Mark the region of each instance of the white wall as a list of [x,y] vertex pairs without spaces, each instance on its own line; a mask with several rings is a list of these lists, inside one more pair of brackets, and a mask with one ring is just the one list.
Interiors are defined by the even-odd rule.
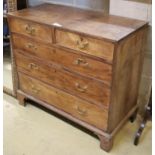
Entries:
[[95,10],[108,12],[109,8],[109,0],[29,0],[29,5],[32,6],[45,2],[53,3],[62,4],[74,6],[82,8],[85,8]]
[[28,2],[29,6],[33,6],[38,5],[42,3],[42,0],[28,0]]
[[110,0],[110,14],[111,14],[127,17],[143,20],[146,20],[150,22],[150,25],[152,21],[151,14],[152,10],[152,6],[151,4],[135,2],[124,0]]

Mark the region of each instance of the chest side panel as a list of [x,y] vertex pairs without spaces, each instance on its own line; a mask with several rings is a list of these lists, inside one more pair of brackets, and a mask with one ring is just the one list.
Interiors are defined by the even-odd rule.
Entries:
[[142,68],[143,56],[143,48],[145,37],[146,31],[146,27],[144,27],[133,34],[129,36],[125,39],[121,41],[118,43],[115,55],[113,69],[113,79],[112,90],[111,103],[109,117],[110,115],[109,122],[109,132],[112,131],[129,112],[137,103],[138,91],[140,80]]

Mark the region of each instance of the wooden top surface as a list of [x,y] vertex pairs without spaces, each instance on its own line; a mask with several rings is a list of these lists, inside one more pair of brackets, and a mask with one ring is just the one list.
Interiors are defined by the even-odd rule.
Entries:
[[112,42],[118,41],[145,25],[147,24],[147,22],[133,19],[116,16],[110,15],[105,15],[104,13],[87,10],[72,7],[60,5],[50,4],[43,4],[38,6],[10,13],[7,15],[15,16],[17,17],[26,19],[53,26],[59,27],[63,29],[68,29],[72,31],[78,32],[93,36],[100,38],[103,38],[107,40],[114,41]]

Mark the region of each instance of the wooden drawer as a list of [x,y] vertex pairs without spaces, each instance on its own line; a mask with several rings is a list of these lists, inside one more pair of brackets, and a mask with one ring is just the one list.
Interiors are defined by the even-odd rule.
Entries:
[[108,107],[110,99],[110,89],[106,87],[103,83],[87,78],[84,78],[78,75],[69,72],[57,67],[53,67],[52,65],[48,65],[44,63],[23,55],[16,51],[15,53],[17,69],[28,74],[29,75],[39,79],[60,89],[65,90],[70,93],[75,95],[92,102],[102,106],[103,105],[107,107]]
[[43,25],[28,21],[24,20],[22,20],[14,18],[10,18],[9,20],[9,24],[11,29],[11,32],[19,33],[27,36],[33,38],[38,39],[43,41],[52,43],[52,31],[50,27]]
[[87,76],[95,78],[101,80],[108,85],[111,85],[112,73],[112,66],[108,64],[86,57],[85,56],[74,53],[64,50],[56,48],[53,48],[33,40],[28,39],[24,37],[22,38],[17,35],[12,35],[13,41],[13,45],[15,49],[20,49],[25,51],[25,52],[38,57],[46,61],[52,61],[56,63],[60,64],[66,68],[84,75]]
[[61,46],[66,47],[71,49],[80,51],[85,53],[88,54],[98,57],[102,58],[111,62],[113,58],[114,45],[112,43],[106,42],[102,40],[95,39],[93,38],[87,37],[73,33],[65,31],[60,30],[56,30],[55,34],[56,38],[56,43]]
[[78,98],[69,94],[59,90],[55,88],[45,84],[35,79],[29,77],[20,73],[19,72],[19,77],[20,89],[24,92],[37,98],[62,110],[81,120],[91,124],[92,125],[103,130],[106,130],[107,126],[108,114],[109,113],[105,110]]

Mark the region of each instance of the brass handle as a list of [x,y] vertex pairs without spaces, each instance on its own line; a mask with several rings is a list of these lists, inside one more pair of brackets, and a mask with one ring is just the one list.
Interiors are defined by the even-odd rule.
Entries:
[[31,69],[39,70],[37,69],[39,69],[38,65],[34,64],[35,63],[31,63],[27,66]]
[[76,109],[79,114],[85,116],[87,114],[87,110],[86,109],[82,109],[78,106],[76,106]]
[[31,29],[31,35],[34,35],[36,30],[35,29],[33,26]]
[[33,84],[31,87],[33,93],[38,94],[40,91],[40,89],[35,87]]
[[79,83],[75,83],[76,89],[81,92],[85,92],[86,91],[88,87],[86,86],[82,87],[82,85],[81,87]]
[[75,60],[74,63],[76,65],[80,65],[85,67],[89,65],[89,63],[85,60],[81,58],[79,58]]
[[36,32],[35,28],[29,25],[27,25],[25,26],[25,30],[28,34],[33,35],[35,35],[35,30]]
[[89,43],[88,41],[82,38],[81,37],[78,41],[77,39],[77,45],[79,49],[86,49],[88,47]]
[[29,43],[25,46],[30,49],[34,49],[37,50],[37,47],[31,43]]

